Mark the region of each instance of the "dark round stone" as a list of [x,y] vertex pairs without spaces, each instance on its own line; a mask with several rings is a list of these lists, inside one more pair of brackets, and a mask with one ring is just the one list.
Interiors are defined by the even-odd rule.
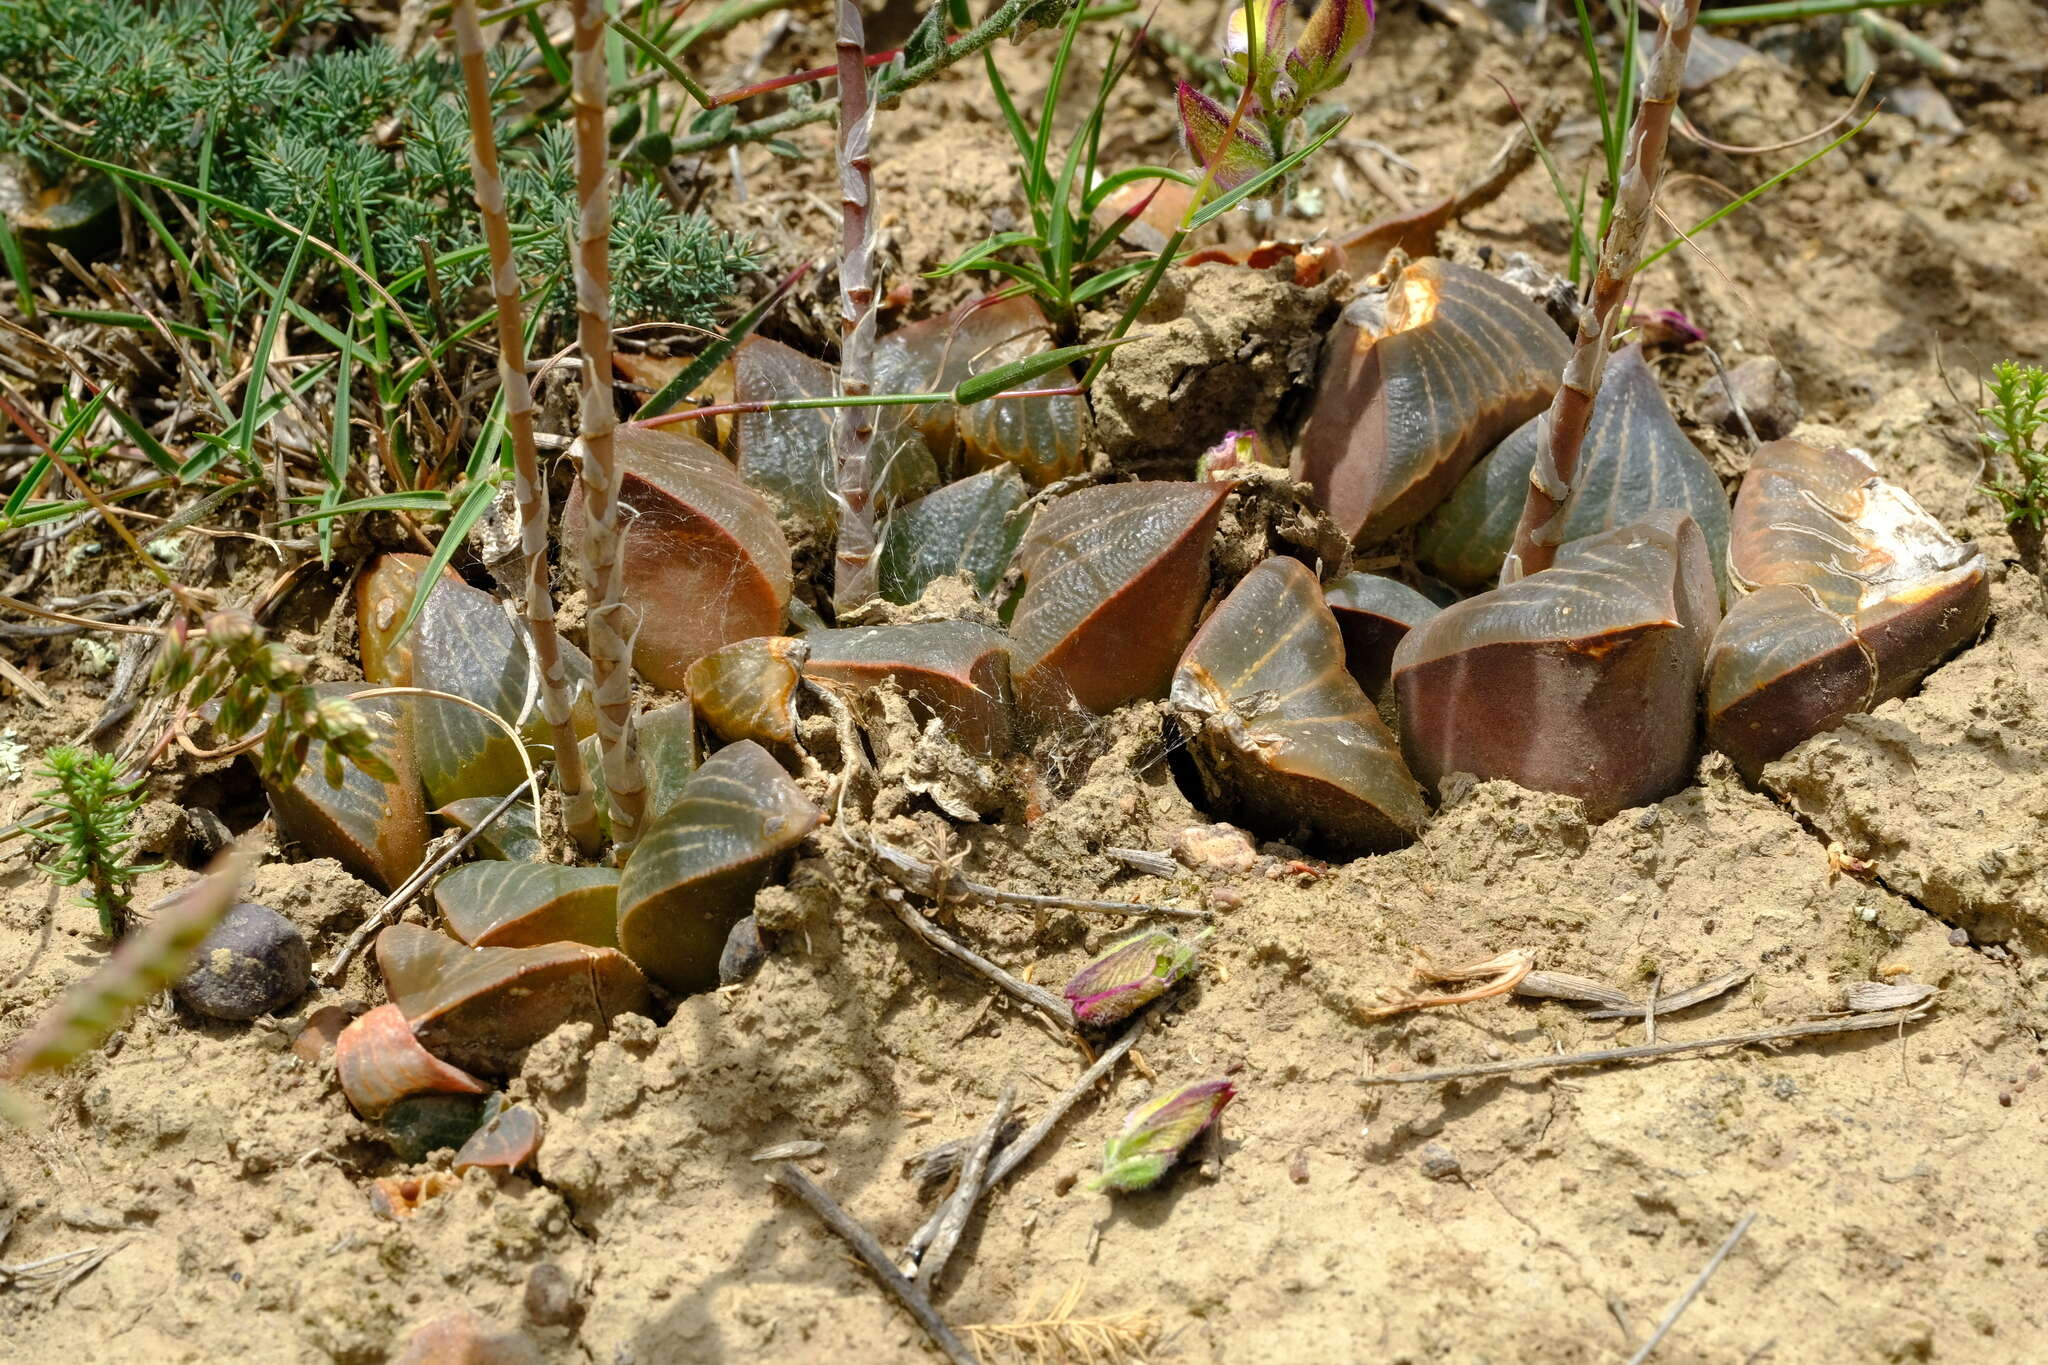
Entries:
[[538,1325],[570,1325],[582,1315],[583,1308],[574,1283],[566,1272],[555,1263],[543,1261],[534,1265],[528,1273],[524,1290],[524,1310],[528,1320]]
[[721,985],[733,985],[752,977],[766,960],[767,952],[756,917],[748,915],[736,923],[730,931],[719,961],[719,979]]
[[279,913],[258,904],[244,903],[232,907],[200,946],[186,975],[174,988],[177,998],[196,1013],[222,1020],[246,1020],[281,1011],[299,999],[311,985],[311,951],[298,927]]

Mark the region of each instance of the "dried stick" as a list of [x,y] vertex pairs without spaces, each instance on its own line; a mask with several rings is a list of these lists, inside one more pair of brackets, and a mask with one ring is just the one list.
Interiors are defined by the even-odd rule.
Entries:
[[1043,1013],[1059,1028],[1070,1031],[1076,1027],[1072,1009],[1062,997],[1022,979],[975,953],[911,907],[901,892],[893,888],[883,888],[882,897],[899,919],[931,948],[970,967],[1013,996]]
[[1016,1098],[1016,1085],[1013,1080],[1005,1086],[992,1113],[971,1147],[960,1170],[955,1191],[941,1207],[938,1227],[928,1251],[918,1265],[914,1281],[928,1293],[935,1287],[969,1220],[983,1190],[988,1165]]
[[1685,1292],[1672,1306],[1648,1340],[1629,1359],[1626,1365],[1643,1365],[1680,1317],[1703,1290],[1724,1261],[1743,1237],[1758,1215],[1754,1209],[1741,1219]]
[[1211,912],[1200,909],[1139,902],[1103,901],[1009,891],[972,881],[944,867],[923,860],[872,838],[869,843],[883,871],[906,890],[944,903],[974,900],[994,905],[1039,910],[1062,910],[1080,913],[1121,914],[1208,921],[1213,918]]
[[632,705],[631,632],[623,628],[629,611],[623,602],[623,561],[618,524],[619,478],[615,461],[609,257],[610,204],[605,117],[608,78],[601,41],[606,25],[604,0],[570,0],[574,20],[572,86],[579,211],[575,273],[582,380],[581,437],[587,514],[582,548],[587,580],[597,603],[589,613],[588,628],[598,735],[614,839],[621,857],[632,849],[642,829],[647,780],[639,757]]
[[1912,1022],[1924,1017],[1929,1007],[1919,1006],[1811,1022],[1693,1041],[1659,1043],[1562,1055],[1518,1058],[1415,1073],[1393,1073],[1361,1077],[1362,1083],[1370,1086],[1437,1082],[1664,1056],[1691,1051],[1877,1029]]
[[783,1162],[772,1168],[770,1179],[802,1200],[833,1232],[845,1240],[870,1271],[907,1309],[943,1354],[955,1365],[978,1365],[976,1356],[942,1319],[922,1289],[898,1271],[872,1234],[791,1163]]
[[[839,267],[842,341],[838,389],[841,397],[862,398],[871,393],[876,324],[874,307],[871,131],[873,115],[865,61],[865,35],[859,0],[838,0],[837,54],[839,83],[837,156],[841,182],[842,231]],[[876,535],[873,522],[869,459],[875,423],[873,408],[848,406],[835,412],[833,438],[838,525],[832,601],[840,613],[874,595]]]
[[[1071,1108],[1118,1064],[1135,1046],[1152,1022],[1163,1012],[1166,1002],[1161,1000],[1142,1012],[1116,1042],[1104,1050],[1080,1078],[1050,1104],[1038,1120],[1014,1141],[1005,1145],[981,1183],[981,1194],[985,1194],[1010,1175],[1060,1123]],[[905,1250],[902,1265],[906,1274],[914,1273],[936,1238],[946,1212],[943,1206],[914,1235]]]
[[356,953],[420,892],[429,880],[460,856],[465,849],[534,788],[533,779],[521,782],[468,830],[449,842],[446,848],[425,858],[420,866],[370,915],[352,932],[328,962],[316,968],[316,976],[324,983],[331,986],[339,982]]
[[547,558],[550,515],[548,485],[541,475],[535,441],[532,392],[527,377],[520,276],[513,255],[504,184],[500,170],[484,42],[475,0],[457,0],[453,14],[456,46],[464,78],[471,135],[471,164],[475,193],[489,249],[499,348],[498,367],[507,425],[514,451],[514,496],[519,513],[526,580],[524,604],[526,625],[539,666],[539,705],[554,741],[556,768],[568,831],[585,854],[596,852],[599,835],[595,801],[572,723],[567,681],[556,630]]
[[1575,345],[1553,402],[1539,430],[1542,439],[1511,550],[1503,566],[1503,585],[1550,567],[1561,542],[1580,452],[1591,418],[1620,311],[1640,263],[1650,223],[1670,125],[1700,7],[1700,0],[1666,0],[1663,36],[1645,77],[1642,98],[1632,127],[1612,221],[1602,248],[1589,306],[1580,308]]

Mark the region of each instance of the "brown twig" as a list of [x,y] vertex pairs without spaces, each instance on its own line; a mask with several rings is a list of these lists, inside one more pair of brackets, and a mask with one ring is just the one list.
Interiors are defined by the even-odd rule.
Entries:
[[953,1365],[978,1365],[977,1357],[943,1320],[922,1289],[895,1268],[874,1236],[791,1163],[783,1162],[772,1168],[770,1180],[798,1197],[836,1234],[848,1244],[873,1275],[895,1296]]
[[1477,981],[1481,984],[1464,991],[1445,993],[1419,993],[1393,988],[1380,991],[1382,1004],[1362,1011],[1362,1018],[1380,1019],[1420,1009],[1455,1006],[1509,993],[1533,970],[1534,954],[1530,949],[1514,949],[1482,962],[1451,968],[1420,967],[1417,974],[1425,979],[1441,983]]
[[623,561],[618,523],[619,476],[615,460],[609,252],[610,206],[605,115],[608,79],[602,43],[606,20],[604,0],[571,0],[574,23],[572,94],[579,207],[575,274],[582,381],[581,436],[587,514],[582,547],[587,581],[595,602],[587,621],[599,742],[614,839],[622,857],[637,843],[645,813],[646,779],[638,752],[632,701],[631,632],[623,627],[629,611],[623,601]]
[[902,893],[894,888],[882,888],[882,898],[899,920],[931,948],[973,969],[1016,998],[1038,1010],[1061,1030],[1072,1032],[1076,1026],[1072,1009],[1063,998],[1044,988],[1025,981],[975,953],[911,907]]
[[454,861],[468,847],[532,789],[533,782],[523,781],[471,827],[438,853],[430,855],[344,942],[329,961],[316,969],[316,974],[325,984],[332,985],[339,981],[356,953],[421,891],[439,871]]
[[1416,1073],[1392,1073],[1362,1077],[1362,1083],[1370,1086],[1429,1083],[1665,1056],[1692,1051],[1879,1029],[1915,1021],[1929,1013],[1930,1005],[1914,1007],[1797,1024],[1700,1040],[1651,1044],[1562,1055],[1516,1058]]
[[1629,1359],[1627,1365],[1643,1365],[1680,1317],[1698,1296],[1745,1234],[1758,1215],[1753,1209],[1740,1220],[1681,1297],[1675,1302],[1647,1341]]
[[[841,354],[838,391],[841,396],[859,398],[871,393],[876,324],[873,269],[873,183],[870,141],[873,115],[865,57],[864,25],[859,0],[838,0],[837,60],[839,83],[837,158],[841,182],[842,230],[839,270],[841,305]],[[875,424],[873,408],[854,407],[837,410],[833,427],[838,525],[834,568],[833,603],[841,613],[874,595],[876,537],[872,513],[869,459]]]
[[968,880],[952,870],[929,862],[872,838],[867,842],[882,870],[907,891],[936,901],[947,902],[974,900],[994,905],[1037,910],[1061,910],[1082,913],[1137,915],[1206,921],[1212,918],[1211,912],[1200,909],[1139,902],[1103,901],[1010,891]]
[[498,365],[507,428],[514,450],[514,495],[520,518],[520,538],[525,570],[525,620],[539,666],[539,704],[554,741],[557,780],[563,796],[565,822],[573,839],[586,854],[596,852],[599,836],[595,802],[572,723],[568,687],[556,630],[547,559],[550,515],[548,487],[541,475],[534,435],[533,398],[527,375],[520,278],[514,257],[497,147],[483,35],[474,0],[457,0],[453,12],[455,41],[464,77],[471,134],[471,163],[475,193],[489,248],[499,350]]
[[[984,1195],[1015,1171],[1063,1119],[1069,1110],[1119,1063],[1132,1050],[1148,1028],[1166,1008],[1166,1001],[1159,1001],[1137,1016],[1119,1039],[1103,1051],[1075,1083],[1057,1097],[1033,1125],[1016,1140],[1004,1146],[980,1185]],[[905,1273],[914,1273],[934,1241],[945,1212],[943,1208],[932,1215],[907,1244],[902,1263]]]
[[1507,584],[1552,566],[1563,533],[1581,448],[1590,422],[1622,303],[1632,285],[1643,254],[1672,118],[1701,0],[1667,0],[1664,13],[1665,30],[1644,80],[1641,102],[1632,127],[1612,220],[1602,247],[1589,305],[1580,308],[1575,345],[1552,404],[1539,429],[1539,449],[1511,550],[1504,563],[1501,581]]
[[960,1170],[955,1191],[941,1207],[938,1227],[929,1249],[916,1268],[915,1282],[928,1293],[936,1287],[950,1257],[964,1231],[982,1192],[988,1165],[1016,1098],[1016,1085],[1013,1080],[1004,1087],[989,1118],[978,1134]]

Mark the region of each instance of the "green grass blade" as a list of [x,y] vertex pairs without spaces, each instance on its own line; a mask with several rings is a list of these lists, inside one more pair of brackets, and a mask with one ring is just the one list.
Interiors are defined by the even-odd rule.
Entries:
[[635,414],[635,418],[659,415],[668,411],[711,375],[759,325],[776,305],[810,268],[806,265],[789,275],[764,299],[737,321],[649,399]]
[[1229,192],[1211,201],[1194,214],[1189,221],[1187,231],[1191,232],[1206,224],[1286,175],[1334,137],[1350,121],[1348,114],[1336,120],[1311,141]]
[[253,473],[262,473],[262,466],[253,449],[258,423],[258,414],[269,372],[270,355],[289,302],[289,292],[304,254],[305,239],[302,235],[295,243],[266,316],[253,351],[240,420],[233,436],[233,445]]
[[36,315],[36,300],[22,247],[5,214],[0,214],[0,260],[4,260],[6,268],[16,285],[17,306],[25,320],[33,320]]
[[423,610],[430,592],[472,529],[488,508],[498,486],[494,479],[481,479],[473,482],[445,528],[427,565],[421,572],[414,597],[393,639],[394,643],[407,635]]
[[614,17],[607,20],[611,29],[654,63],[689,94],[701,108],[710,108],[713,96],[691,77],[657,44],[620,19]]

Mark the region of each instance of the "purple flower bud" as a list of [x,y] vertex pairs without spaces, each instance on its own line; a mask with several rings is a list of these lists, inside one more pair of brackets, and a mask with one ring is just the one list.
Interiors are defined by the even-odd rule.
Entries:
[[1249,115],[1230,131],[1231,111],[1185,82],[1178,83],[1177,94],[1183,134],[1191,155],[1210,172],[1216,189],[1225,193],[1275,164],[1275,155],[1262,127]]
[[1305,25],[1300,38],[1285,59],[1285,70],[1296,86],[1296,99],[1302,100],[1340,84],[1348,63],[1364,56],[1369,47],[1376,18],[1373,0],[1321,0]]
[[1116,943],[1081,970],[1066,986],[1063,994],[1072,1007],[1077,1022],[1084,1026],[1106,1026],[1120,1021],[1157,998],[1191,971],[1197,958],[1196,940],[1183,940],[1163,928],[1145,929]]
[[1200,482],[1232,477],[1233,473],[1251,465],[1277,465],[1261,434],[1254,430],[1235,430],[1227,433],[1198,459],[1195,478]]
[[1092,1189],[1134,1192],[1152,1187],[1179,1158],[1190,1143],[1217,1118],[1236,1093],[1233,1082],[1220,1077],[1192,1084],[1145,1103],[1128,1114],[1119,1132],[1106,1142],[1103,1171],[1089,1183]]

